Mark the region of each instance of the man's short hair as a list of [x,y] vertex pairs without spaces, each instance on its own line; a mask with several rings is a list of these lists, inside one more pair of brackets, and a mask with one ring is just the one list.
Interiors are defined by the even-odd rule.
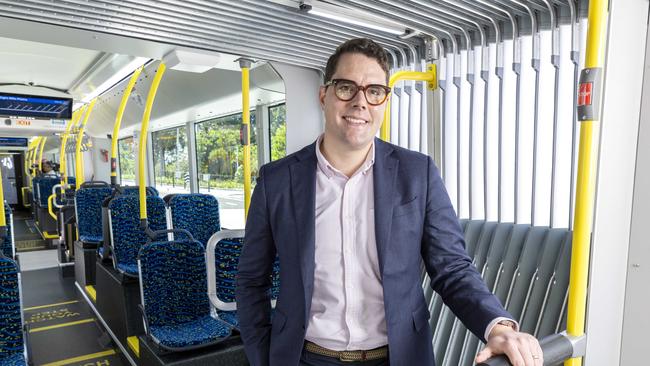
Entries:
[[335,53],[331,55],[327,62],[325,73],[325,83],[330,81],[337,68],[339,59],[343,54],[350,53],[357,53],[362,54],[377,61],[386,74],[386,82],[388,85],[389,75],[389,67],[388,56],[385,50],[375,42],[367,38],[356,38],[347,41],[337,47]]

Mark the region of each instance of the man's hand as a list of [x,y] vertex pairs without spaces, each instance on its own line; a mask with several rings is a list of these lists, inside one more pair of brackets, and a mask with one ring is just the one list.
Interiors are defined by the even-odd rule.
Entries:
[[518,332],[507,326],[498,324],[491,330],[486,347],[480,351],[475,359],[476,363],[481,363],[494,356],[505,354],[509,359],[513,366],[543,366],[543,354],[538,341],[531,335],[526,333]]

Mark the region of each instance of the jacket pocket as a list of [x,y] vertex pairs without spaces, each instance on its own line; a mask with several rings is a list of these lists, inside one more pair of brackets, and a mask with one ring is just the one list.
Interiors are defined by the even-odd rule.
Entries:
[[428,325],[428,321],[430,317],[430,314],[425,303],[421,303],[421,304],[416,310],[412,312],[413,322],[414,328],[417,333],[424,327]]
[[415,211],[417,207],[417,197],[413,197],[413,198],[408,200],[407,202],[394,207],[393,212],[393,217],[397,217],[401,216],[406,215]]

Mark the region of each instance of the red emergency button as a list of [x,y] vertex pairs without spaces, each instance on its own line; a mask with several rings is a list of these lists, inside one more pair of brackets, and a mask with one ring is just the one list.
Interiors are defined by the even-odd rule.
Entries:
[[589,82],[585,83],[581,83],[579,87],[578,100],[578,106],[592,105],[592,100],[593,82]]

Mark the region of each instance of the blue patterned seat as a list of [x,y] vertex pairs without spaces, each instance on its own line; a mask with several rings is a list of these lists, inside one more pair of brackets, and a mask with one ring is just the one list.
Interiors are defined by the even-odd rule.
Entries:
[[13,234],[13,217],[11,208],[5,201],[5,210],[6,230],[6,234],[0,245],[0,255],[3,255],[12,259],[15,259],[15,248]]
[[211,317],[209,300],[207,294],[207,280],[203,245],[196,241],[185,239],[149,243],[141,248],[138,260],[140,271],[140,283],[147,333],[159,347],[169,350],[177,351],[197,348],[214,344],[224,340],[231,334],[231,326],[224,322]]
[[77,190],[75,194],[75,209],[76,209],[79,238],[82,242],[98,243],[103,241],[102,226],[102,203],[112,192],[112,188],[108,187],[88,187]]
[[59,177],[49,176],[47,177],[39,177],[34,179],[35,183],[35,188],[38,192],[37,196],[38,198],[38,202],[41,207],[48,207],[48,198],[52,193],[52,189],[55,185],[60,184],[61,181]]
[[24,342],[22,325],[18,266],[12,259],[5,257],[0,257],[0,290],[0,365],[26,365],[24,354]]
[[[123,194],[128,195],[139,195],[139,187],[137,186],[124,186],[120,188],[122,188]],[[149,187],[151,186],[147,187],[146,188],[146,192],[148,196],[159,196],[159,192],[158,191],[155,187]]]
[[210,237],[216,232],[220,230],[219,209],[219,205],[217,200],[213,195],[199,194],[175,194],[169,199],[168,204],[171,211],[172,228],[187,230],[197,242],[198,240],[205,248]]
[[[237,270],[239,259],[243,245],[243,237],[237,238],[224,238],[218,242],[215,249],[216,273],[216,294],[219,301],[223,303],[235,303],[235,294]],[[272,286],[270,291],[271,299],[276,301],[279,294],[279,261],[277,258],[273,265],[271,278]],[[238,319],[236,311],[228,311],[217,308],[217,314],[221,319],[238,328]]]
[[[110,226],[112,249],[115,268],[119,271],[129,276],[138,276],[137,261],[137,256],[141,246],[147,242],[148,238],[144,231],[140,226],[139,209],[139,197],[136,195],[122,195],[116,197],[111,200],[108,207],[110,212]],[[149,228],[154,231],[166,229],[166,221],[165,208],[162,198],[155,196],[147,196],[147,212]]]

